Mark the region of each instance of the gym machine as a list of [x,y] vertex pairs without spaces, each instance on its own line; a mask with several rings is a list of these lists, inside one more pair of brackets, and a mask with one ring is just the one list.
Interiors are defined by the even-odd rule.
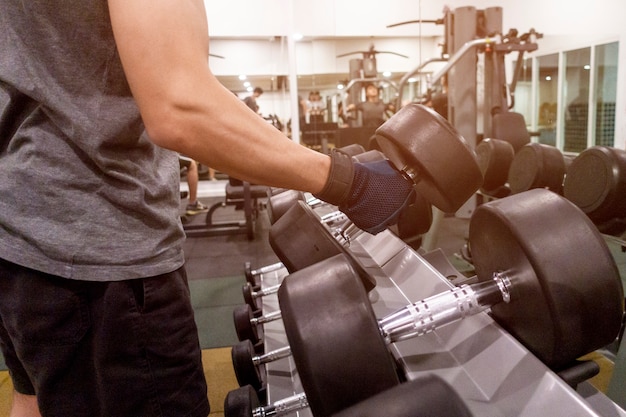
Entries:
[[[224,200],[216,203],[211,206],[204,217],[204,222],[194,221],[189,217],[185,215],[181,217],[184,229],[188,237],[200,237],[229,234],[246,234],[249,240],[253,240],[255,236],[255,228],[256,220],[261,209],[261,200],[267,199],[268,187],[261,185],[250,184],[249,182],[240,180],[230,177],[226,185]],[[230,206],[243,213],[243,220],[230,220],[214,221],[213,216],[217,210]]]

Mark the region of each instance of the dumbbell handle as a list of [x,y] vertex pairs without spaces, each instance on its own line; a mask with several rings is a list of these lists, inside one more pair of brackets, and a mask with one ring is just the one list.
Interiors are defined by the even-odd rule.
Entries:
[[252,361],[254,365],[258,366],[260,365],[287,357],[291,356],[291,350],[289,346],[287,346],[268,352],[264,354],[252,357]]
[[277,262],[279,263],[276,263],[260,267],[260,268],[253,270],[250,271],[250,274],[254,276],[258,276],[259,275],[276,271],[284,267],[284,266],[281,262]]
[[272,312],[260,317],[250,319],[251,324],[253,325],[257,325],[279,320],[282,318],[280,309],[276,311]]
[[439,327],[455,322],[467,316],[476,314],[500,302],[510,302],[510,281],[506,274],[495,272],[492,280],[470,285],[463,285],[411,304],[383,318],[378,321],[381,334],[387,343],[392,343],[422,335],[433,331]]
[[259,298],[264,296],[273,294],[277,293],[280,287],[280,283],[276,285],[260,289],[257,291],[252,291],[249,295],[254,299]]
[[282,416],[286,415],[295,411],[301,410],[308,407],[308,402],[305,393],[300,393],[295,395],[294,395],[278,401],[270,405],[254,409],[252,413],[252,417],[259,417]]

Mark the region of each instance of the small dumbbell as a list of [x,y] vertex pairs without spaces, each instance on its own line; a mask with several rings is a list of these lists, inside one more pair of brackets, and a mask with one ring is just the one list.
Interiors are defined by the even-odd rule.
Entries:
[[256,316],[255,313],[248,304],[236,307],[233,311],[233,315],[236,333],[240,341],[245,340],[250,340],[254,345],[261,341],[261,337],[262,335],[259,330],[259,325],[282,319],[280,311],[276,311],[263,316]]
[[260,368],[265,364],[291,356],[291,351],[288,346],[263,354],[257,354],[256,348],[250,340],[243,340],[233,346],[231,352],[233,366],[237,380],[240,386],[251,385],[255,390],[259,391],[263,389],[264,381],[263,374]]
[[[455,322],[465,317],[479,313],[499,302],[508,302],[510,298],[509,290],[511,285],[507,277],[503,275],[495,275],[493,282],[483,282],[469,285],[465,284],[447,291],[414,303],[398,311],[379,320],[379,329],[387,344],[426,334],[444,326]],[[250,339],[234,346],[231,352],[236,375],[240,385],[250,385],[260,390],[263,382],[257,365],[265,364],[291,355],[291,348],[287,346],[258,356],[252,344],[258,342],[258,333],[254,333],[247,324],[242,326],[241,335]],[[276,320],[280,318],[277,314],[273,314],[269,320],[264,317],[265,322]],[[248,318],[242,315],[242,323]],[[337,280],[345,278],[337,276]]]
[[[303,277],[324,276],[333,277],[337,270],[344,270],[347,265],[354,274],[359,277],[360,284],[366,292],[371,291],[375,286],[374,278],[359,264],[345,253],[340,254],[327,258],[293,273]],[[261,339],[259,332],[259,325],[281,319],[280,311],[276,311],[263,316],[259,309],[255,309],[249,303],[236,307],[233,311],[233,316],[236,332],[240,341],[248,339],[255,345],[259,343]],[[270,290],[274,292],[275,288]]]
[[277,293],[280,286],[279,284],[265,288],[255,290],[251,284],[247,283],[243,285],[242,290],[244,301],[254,310],[261,310],[261,306],[258,305],[257,300],[258,299],[265,296],[275,294]]

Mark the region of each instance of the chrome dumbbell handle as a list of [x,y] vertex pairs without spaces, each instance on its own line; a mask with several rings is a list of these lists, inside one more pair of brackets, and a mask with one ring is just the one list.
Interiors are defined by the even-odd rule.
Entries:
[[252,363],[256,366],[291,356],[291,350],[289,346],[287,346],[272,351],[265,354],[260,355],[252,357]]
[[250,319],[250,321],[253,326],[256,325],[267,323],[274,321],[279,320],[282,318],[280,309],[276,311],[272,312],[260,317]]
[[267,265],[251,271],[251,274],[255,276],[272,272],[274,272],[284,267],[284,265],[280,262],[272,264],[268,265]]
[[280,284],[264,288],[262,288],[259,290],[252,293],[252,298],[257,298],[277,293],[279,288],[280,288]]
[[270,405],[254,409],[252,415],[254,417],[283,416],[295,411],[301,410],[309,406],[305,393],[301,393],[278,401]]
[[510,302],[510,281],[505,273],[498,272],[493,274],[493,280],[470,285],[463,285],[411,304],[383,318],[378,321],[381,334],[387,343],[392,343],[426,334],[433,331],[439,327],[455,322],[465,317],[479,313],[500,302]]

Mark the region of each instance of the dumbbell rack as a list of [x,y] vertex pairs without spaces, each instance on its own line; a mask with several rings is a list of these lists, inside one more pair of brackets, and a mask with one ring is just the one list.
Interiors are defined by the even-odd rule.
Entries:
[[[456,390],[475,416],[508,416],[535,417],[540,415],[595,416],[626,416],[626,412],[587,382],[581,383],[575,391],[497,324],[485,311],[422,336],[392,344],[390,351],[402,366],[409,379],[414,379],[425,373],[435,373],[444,379]],[[350,240],[349,251],[375,278],[377,286],[369,295],[376,317],[383,317],[411,303],[448,290],[453,285],[421,256],[390,232],[384,231],[375,236],[359,232]],[[267,397],[269,404],[303,391],[293,359],[289,357],[265,365],[267,374]],[[266,352],[288,345],[282,320],[264,324],[264,340]],[[260,276],[263,288],[279,284],[288,272],[284,269]],[[279,310],[277,295],[263,297],[263,314]],[[301,417],[312,417],[311,411],[307,409],[292,414]],[[321,217],[330,208],[315,209]]]

